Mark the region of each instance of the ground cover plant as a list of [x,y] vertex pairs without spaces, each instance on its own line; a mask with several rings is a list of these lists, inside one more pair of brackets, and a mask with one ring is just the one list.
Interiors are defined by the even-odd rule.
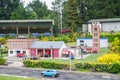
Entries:
[[0,80],[43,80],[41,79],[29,78],[20,76],[19,78],[19,76],[15,76],[5,75],[0,75]]
[[3,65],[6,61],[6,59],[4,58],[0,58],[0,65]]

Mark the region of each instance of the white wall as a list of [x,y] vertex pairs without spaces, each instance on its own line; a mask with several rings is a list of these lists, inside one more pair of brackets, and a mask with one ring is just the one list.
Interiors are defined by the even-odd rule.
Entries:
[[[17,56],[17,52],[16,51],[18,50],[8,50],[8,54],[9,58],[11,56]],[[31,55],[29,54],[29,50],[20,50],[20,54],[21,53],[24,51],[26,51],[27,56]],[[13,51],[13,54],[10,54],[10,51]]]
[[103,29],[103,31],[108,31],[106,32],[115,31],[120,31],[120,22],[112,22],[110,23],[102,23]]
[[[81,45],[80,44],[80,40],[83,40],[84,42],[84,46],[88,45],[86,46],[91,47],[92,47],[92,38],[78,38],[77,41],[77,46]],[[108,46],[108,39],[106,38],[101,38],[100,41],[100,48],[107,48]]]
[[91,24],[88,24],[88,32],[92,33],[90,32],[92,32],[91,29]]
[[[113,22],[107,23],[109,22],[106,23],[105,21],[104,23],[100,23],[100,31],[106,31],[107,32],[116,31],[120,31],[120,22]],[[89,23],[88,26],[88,32],[92,33],[91,28],[92,25]],[[103,30],[101,30],[101,29],[102,29]]]
[[105,38],[101,39],[100,40],[100,48],[107,48],[108,46],[108,39],[107,38],[103,39]]
[[81,39],[77,39],[77,46],[80,46],[80,40],[83,40],[84,42],[84,46],[86,46],[86,45],[90,47],[92,46],[92,39],[90,38],[79,38]]
[[67,48],[66,44],[63,44],[60,49],[59,52],[59,57],[62,57],[62,52],[64,48]]
[[[8,50],[8,55],[9,57],[14,56],[16,56],[15,50]],[[10,51],[13,51],[12,55],[11,53],[10,55]]]

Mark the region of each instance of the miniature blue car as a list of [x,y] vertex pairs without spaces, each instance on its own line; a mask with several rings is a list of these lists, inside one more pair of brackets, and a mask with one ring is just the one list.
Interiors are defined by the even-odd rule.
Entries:
[[56,70],[49,70],[41,72],[41,76],[45,76],[54,77],[58,77],[59,76],[59,72]]

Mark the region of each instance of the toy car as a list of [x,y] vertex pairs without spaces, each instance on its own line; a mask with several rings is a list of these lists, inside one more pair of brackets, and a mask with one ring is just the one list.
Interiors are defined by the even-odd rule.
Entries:
[[58,77],[59,76],[59,72],[56,70],[49,70],[41,72],[41,76],[45,76],[52,77]]
[[25,57],[25,54],[23,53],[17,53],[17,57]]

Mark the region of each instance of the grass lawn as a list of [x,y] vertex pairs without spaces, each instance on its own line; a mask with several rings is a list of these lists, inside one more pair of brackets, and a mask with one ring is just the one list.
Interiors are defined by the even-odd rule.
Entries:
[[79,60],[83,62],[92,61],[97,61],[97,58],[108,52],[110,50],[108,48],[104,48],[102,49],[101,49],[100,53],[96,54],[92,54],[92,55],[87,57],[87,58],[81,60]]
[[43,80],[41,79],[29,78],[20,77],[14,76],[1,75],[0,76],[0,80]]

